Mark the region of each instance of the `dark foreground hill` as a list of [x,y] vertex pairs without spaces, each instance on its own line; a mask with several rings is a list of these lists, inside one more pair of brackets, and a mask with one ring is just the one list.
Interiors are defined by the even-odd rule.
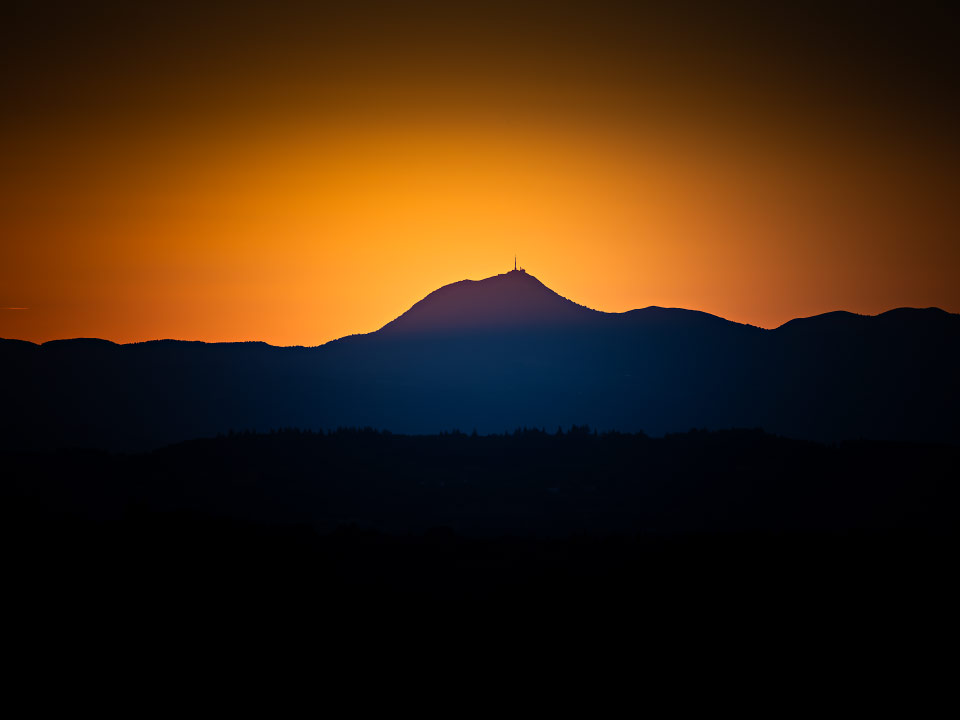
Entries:
[[760,427],[777,434],[816,440],[866,439],[953,442],[960,440],[960,316],[933,309],[897,309],[874,317],[835,313],[792,321],[773,331],[737,324],[704,313],[654,307],[623,313],[599,313],[564,299],[524,272],[514,272],[477,282],[466,281],[441,288],[377,332],[344,338],[316,348],[276,348],[261,343],[213,344],[165,341],[120,345],[98,340],[55,341],[40,345],[0,340],[0,446],[11,448],[74,447],[138,450],[234,430],[292,427],[327,429],[343,426],[368,426],[406,433],[434,433],[451,428],[495,434],[521,426],[547,428],[584,423],[606,430],[655,434],[703,428]]
[[328,434],[292,430],[267,434],[241,434],[191,441],[144,454],[120,455],[92,451],[8,452],[1,455],[8,509],[16,505],[26,512],[117,520],[130,513],[196,513],[260,525],[301,525],[323,533],[347,526],[394,534],[421,533],[439,527],[470,536],[561,536],[577,533],[668,536],[680,534],[910,532],[949,536],[955,529],[960,491],[960,447],[862,441],[831,446],[768,435],[758,430],[694,431],[654,439],[641,434],[599,433],[575,426],[564,433],[523,430],[496,436],[453,434],[406,436],[367,430],[341,430]]
[[483,662],[499,662],[504,643],[530,643],[543,650],[623,661],[623,652],[655,653],[654,663],[712,648],[725,657],[759,641],[761,655],[805,663],[804,646],[822,664],[824,648],[849,647],[866,656],[893,651],[924,654],[917,639],[937,637],[954,620],[959,448],[864,441],[830,446],[769,436],[758,431],[694,432],[660,438],[618,434],[600,435],[578,428],[561,435],[527,431],[505,436],[401,436],[365,431],[240,435],[193,441],[137,456],[81,451],[0,453],[7,612],[30,655],[55,642],[83,648],[102,645],[107,631],[124,638],[123,658],[166,651],[174,663],[202,637],[224,651],[246,653],[257,642],[281,640],[311,653],[330,654],[335,640],[364,655],[398,630],[409,634],[397,652],[422,647],[428,635],[446,637],[460,656],[481,657],[477,636],[499,637]]

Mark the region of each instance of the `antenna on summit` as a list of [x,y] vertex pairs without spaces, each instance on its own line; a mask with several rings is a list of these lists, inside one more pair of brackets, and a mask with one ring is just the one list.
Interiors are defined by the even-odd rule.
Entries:
[[515,254],[515,265],[514,269],[516,272],[517,268],[517,259]]

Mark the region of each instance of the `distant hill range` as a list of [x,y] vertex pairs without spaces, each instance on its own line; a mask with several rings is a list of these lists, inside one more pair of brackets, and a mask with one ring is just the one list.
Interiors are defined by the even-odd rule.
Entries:
[[773,433],[814,440],[869,439],[960,442],[960,316],[937,309],[900,308],[873,317],[841,312],[794,320],[772,331],[736,323],[701,312],[653,307],[621,313],[600,313],[565,299],[520,269],[479,281],[463,281],[440,288],[376,332],[346,337],[315,348],[279,348],[256,342],[211,344],[167,340],[123,345],[81,338],[36,344],[0,339],[0,448],[94,447],[118,450],[148,449],[185,439],[247,429],[369,427],[405,433],[430,433],[453,429],[484,434],[526,427],[553,429],[586,424],[601,430],[642,431],[655,435],[694,428],[759,427]]

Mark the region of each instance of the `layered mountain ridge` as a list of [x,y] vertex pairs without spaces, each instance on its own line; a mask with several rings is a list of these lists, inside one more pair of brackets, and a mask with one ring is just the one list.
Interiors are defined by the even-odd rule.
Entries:
[[189,438],[245,429],[371,427],[406,433],[430,433],[453,429],[501,432],[523,426],[550,428],[588,424],[599,429],[660,434],[693,428],[759,427],[774,433],[814,440],[880,439],[960,442],[960,316],[937,309],[899,308],[873,317],[840,312],[793,320],[770,331],[695,311],[652,307],[621,313],[600,313],[565,299],[525,272],[513,271],[479,281],[464,281],[441,287],[376,332],[348,337],[314,348],[279,348],[260,343],[151,342],[121,345],[99,340],[57,341],[41,344],[0,340],[0,446],[18,448],[78,446],[123,450],[150,448]]

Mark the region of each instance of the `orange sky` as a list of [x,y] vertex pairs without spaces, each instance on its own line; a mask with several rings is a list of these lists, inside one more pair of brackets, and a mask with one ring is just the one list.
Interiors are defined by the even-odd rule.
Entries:
[[[769,328],[797,317],[838,309],[874,314],[898,306],[938,306],[960,312],[957,152],[935,107],[903,112],[902,96],[843,103],[843,93],[791,75],[763,79],[729,67],[703,75],[705,64],[656,66],[656,52],[628,66],[576,47],[557,60],[548,41],[529,44],[543,53],[493,52],[473,36],[480,48],[461,55],[447,43],[395,58],[382,48],[370,58],[361,42],[323,57],[297,53],[264,63],[197,62],[197,73],[140,66],[141,76],[118,77],[100,60],[77,70],[78,86],[45,69],[21,96],[23,112],[6,112],[0,149],[0,337],[40,340],[91,335],[121,342],[166,338],[314,345],[343,335],[377,329],[441,284],[505,272],[518,252],[521,264],[558,293],[591,307],[612,312],[654,305],[688,307]],[[255,60],[283,42],[272,37]]]

